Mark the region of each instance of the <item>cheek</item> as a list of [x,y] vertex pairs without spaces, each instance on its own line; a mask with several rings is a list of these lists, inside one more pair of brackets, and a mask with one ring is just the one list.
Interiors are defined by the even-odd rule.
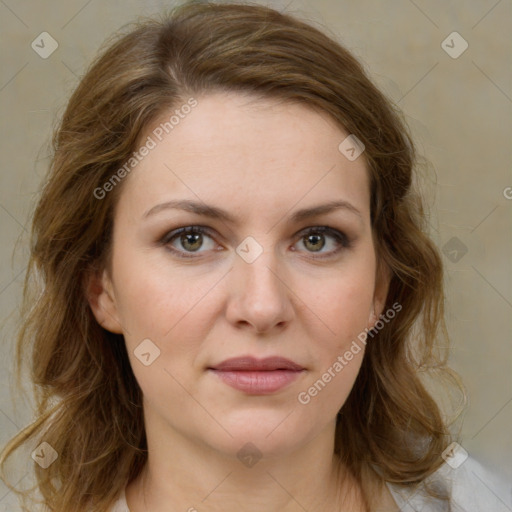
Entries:
[[360,279],[340,280],[329,287],[324,295],[319,296],[316,304],[324,322],[329,328],[319,327],[315,334],[310,332],[312,356],[313,363],[310,374],[301,389],[297,397],[300,407],[305,407],[305,411],[310,411],[314,417],[333,418],[344,404],[353,386],[359,372],[365,351],[365,345],[361,338],[367,326],[373,296],[371,292],[374,280]]
[[168,338],[175,338],[175,333],[185,330],[184,325],[190,327],[191,322],[198,327],[204,325],[197,320],[198,315],[208,316],[203,300],[214,288],[219,279],[217,274],[205,272],[203,275],[191,277],[189,273],[171,268],[164,258],[156,262],[142,253],[129,259],[118,258],[116,270],[116,300],[119,314],[129,338],[133,341],[147,337],[162,341]]
[[332,278],[316,293],[308,306],[321,318],[327,328],[327,332],[331,334],[331,338],[335,339],[338,348],[343,346],[349,338],[356,336],[367,327],[373,301],[374,282],[373,273],[370,266],[363,272],[352,272],[348,271],[345,275],[341,273],[338,278]]
[[301,390],[302,394],[298,398],[299,403],[322,416],[331,417],[337,413],[347,398],[357,377],[365,351],[364,334],[367,328],[373,300],[374,280],[374,269],[373,260],[361,258],[356,265],[348,266],[335,277],[325,281],[322,289],[317,290],[308,306],[323,320],[315,331],[308,334],[314,342],[310,347],[315,349],[311,355],[314,362],[310,376]]

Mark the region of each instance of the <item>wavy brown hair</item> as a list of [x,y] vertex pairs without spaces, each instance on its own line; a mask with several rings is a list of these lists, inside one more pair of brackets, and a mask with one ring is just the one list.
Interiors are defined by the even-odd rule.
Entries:
[[359,375],[337,419],[335,451],[363,488],[369,511],[372,507],[371,481],[413,486],[424,480],[442,464],[441,454],[450,437],[439,408],[420,378],[421,371],[445,367],[438,340],[446,340],[443,306],[443,271],[438,249],[426,234],[422,202],[412,183],[416,159],[413,142],[397,108],[373,85],[360,63],[342,46],[310,24],[289,15],[256,5],[193,3],[179,7],[159,19],[141,20],[110,42],[77,85],[54,135],[52,165],[33,217],[31,255],[27,274],[17,352],[17,379],[27,359],[36,399],[36,419],[5,446],[1,460],[4,481],[6,460],[20,448],[46,441],[58,452],[58,459],[46,469],[34,465],[37,484],[47,510],[63,512],[106,511],[123,487],[140,473],[147,458],[141,391],[132,372],[122,337],[100,328],[90,309],[83,286],[89,274],[108,264],[114,209],[123,183],[99,201],[94,194],[130,158],[148,127],[164,114],[192,97],[218,91],[250,93],[259,97],[299,103],[329,114],[342,129],[357,136],[365,145],[365,157],[371,185],[371,220],[378,258],[390,268],[391,280],[385,309],[398,302],[403,310],[369,341]]

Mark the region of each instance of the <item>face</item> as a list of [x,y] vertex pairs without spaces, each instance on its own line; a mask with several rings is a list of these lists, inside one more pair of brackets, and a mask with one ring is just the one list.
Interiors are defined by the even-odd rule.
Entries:
[[212,94],[197,98],[197,105],[160,142],[154,133],[157,122],[141,139],[143,144],[149,136],[157,142],[124,181],[115,213],[111,266],[90,286],[90,304],[99,322],[110,331],[123,333],[134,374],[143,392],[146,426],[232,455],[250,441],[264,454],[279,454],[306,444],[321,433],[334,434],[335,420],[356,379],[364,352],[364,343],[353,344],[363,330],[372,326],[381,311],[388,285],[377,274],[377,263],[370,222],[369,178],[363,155],[351,162],[337,148],[347,136],[327,116],[300,105],[238,95]]

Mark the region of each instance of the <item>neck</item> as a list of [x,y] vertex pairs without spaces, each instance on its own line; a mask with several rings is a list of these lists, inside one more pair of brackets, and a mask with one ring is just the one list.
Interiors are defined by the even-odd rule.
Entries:
[[327,427],[312,439],[299,447],[278,455],[263,456],[255,462],[261,452],[256,452],[243,462],[236,456],[236,449],[233,454],[226,454],[171,429],[155,428],[155,422],[148,422],[154,427],[147,431],[148,449],[148,461],[141,474],[126,489],[127,501],[131,512],[158,512],[179,510],[191,512],[206,510],[213,512],[229,512],[243,510],[247,512],[292,512],[336,510],[362,511],[358,486],[333,453],[334,443],[334,424]]

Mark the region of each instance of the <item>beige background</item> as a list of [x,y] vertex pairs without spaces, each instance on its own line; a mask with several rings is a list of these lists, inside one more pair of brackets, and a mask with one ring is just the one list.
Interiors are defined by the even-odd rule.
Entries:
[[[376,0],[335,0],[265,2],[300,15],[328,29],[364,62],[374,79],[404,111],[422,152],[432,163],[438,176],[427,175],[426,182],[432,208],[432,236],[446,254],[448,325],[453,345],[452,364],[463,376],[471,401],[462,421],[463,447],[473,456],[508,479],[512,479],[512,435],[512,270],[512,188],[511,160],[512,110],[510,37],[512,29],[512,3],[508,0],[457,1],[395,0],[384,2]],[[1,0],[0,5],[1,51],[0,101],[2,114],[0,193],[0,299],[1,341],[0,444],[4,444],[32,416],[27,402],[11,394],[14,332],[26,257],[26,234],[38,187],[48,162],[48,146],[51,130],[72,89],[104,39],[122,25],[141,15],[150,15],[171,3],[162,1],[81,0],[41,2],[22,0]],[[60,44],[50,57],[44,60],[30,47],[33,40],[45,30]],[[455,60],[442,49],[441,42],[456,30],[470,46]],[[0,489],[0,511],[16,509],[4,485]],[[21,479],[32,461],[28,458],[18,461]],[[19,247],[13,258],[14,243],[22,235]],[[458,51],[460,41],[447,42]]]

